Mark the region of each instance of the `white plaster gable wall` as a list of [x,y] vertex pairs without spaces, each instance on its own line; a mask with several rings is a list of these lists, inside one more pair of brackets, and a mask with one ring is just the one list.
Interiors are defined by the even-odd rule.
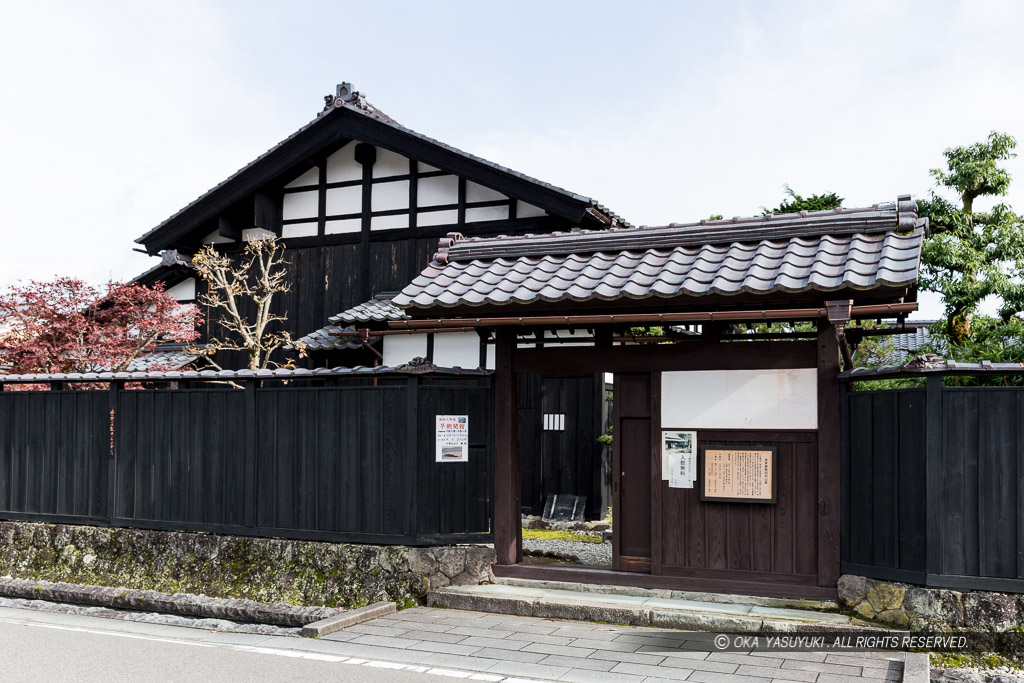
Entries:
[[314,221],[308,222],[289,224],[282,226],[282,237],[287,238],[293,238],[315,236],[318,234],[318,223]]
[[433,364],[440,367],[478,368],[480,364],[480,336],[475,332],[453,332],[449,333],[435,334],[434,341]]
[[357,218],[351,219],[326,221],[325,226],[325,234],[331,234],[354,233],[361,231],[361,219]]
[[547,214],[543,209],[521,201],[517,201],[517,205],[516,212],[517,218],[539,217]]
[[379,211],[405,209],[409,209],[409,180],[401,180],[374,184],[372,188],[371,201],[371,211]]
[[382,361],[385,366],[392,367],[408,364],[413,358],[427,358],[427,334],[412,334],[410,335],[390,335],[384,336],[383,341]]
[[326,181],[330,183],[359,180],[362,178],[362,166],[354,160],[354,150],[357,142],[352,141],[327,158]]
[[326,190],[326,211],[327,215],[342,215],[362,212],[362,187],[359,185],[336,188],[330,188]]
[[661,428],[720,429],[757,429],[766,430],[797,429],[812,430],[817,428],[817,370],[812,368],[778,370],[743,370],[662,372]]
[[172,296],[180,303],[195,301],[196,295],[196,282],[195,278],[188,278],[164,291]]
[[430,206],[458,204],[458,177],[453,175],[419,178],[417,190],[417,206]]
[[485,207],[467,208],[465,218],[466,222],[476,222],[508,219],[508,206],[497,206],[495,207]]
[[501,200],[506,200],[509,198],[501,193],[468,180],[466,186],[466,198],[467,202],[477,202]]
[[373,178],[380,178],[399,175],[408,175],[410,170],[410,163],[408,158],[393,152],[378,147],[376,150],[376,160],[373,167]]
[[290,220],[306,218],[317,218],[319,207],[317,190],[291,193],[284,194],[283,199],[282,215],[284,220]]
[[295,179],[285,185],[285,188],[294,188],[310,186],[314,187],[318,186],[319,180],[319,168],[314,167],[305,172]]
[[453,224],[457,223],[458,215],[457,210],[442,210],[444,211],[423,212],[417,213],[417,225],[421,227],[439,225]]

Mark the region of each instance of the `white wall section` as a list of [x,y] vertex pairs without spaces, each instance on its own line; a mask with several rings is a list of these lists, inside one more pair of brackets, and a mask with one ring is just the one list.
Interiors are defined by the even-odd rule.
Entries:
[[373,167],[373,177],[377,178],[400,175],[409,175],[410,166],[408,158],[393,152],[378,147],[376,150],[376,160]]
[[508,218],[508,206],[498,206],[494,207],[466,208],[466,222],[477,222],[484,221],[503,220]]
[[362,213],[362,185],[336,188],[330,188],[326,190],[326,209],[327,215],[338,215]]
[[354,160],[354,151],[357,141],[352,141],[327,158],[327,170],[326,179],[328,183],[358,180],[362,179],[362,166]]
[[318,199],[318,190],[304,192],[288,193],[283,195],[283,207],[282,214],[284,220],[300,219],[305,218],[317,218],[319,208]]
[[370,226],[371,230],[395,229],[409,228],[409,216],[406,212],[402,214],[383,216],[372,216]]
[[499,192],[478,184],[471,181],[467,181],[466,186],[466,198],[467,202],[476,202],[500,200],[507,200],[508,197]]
[[361,232],[361,219],[355,218],[351,219],[326,221],[325,226],[325,234],[337,234]]
[[286,188],[293,188],[309,186],[316,187],[319,183],[319,168],[313,167],[294,180],[283,186]]
[[316,236],[318,233],[318,223],[314,221],[310,222],[306,222],[293,224],[287,224],[282,226],[282,238],[292,238]]
[[388,335],[383,337],[383,357],[382,361],[385,366],[392,367],[403,365],[417,357],[426,358],[427,354],[427,334],[411,334],[409,335]]
[[543,209],[521,201],[517,201],[517,205],[516,214],[517,218],[537,217],[547,215]]
[[220,235],[219,231],[215,230],[202,239],[202,244],[218,244],[235,242],[231,239]]
[[677,428],[704,429],[755,429],[770,430],[793,429],[817,430],[817,372],[814,368],[780,370],[743,370],[662,372],[662,390],[661,423],[663,429]]
[[171,294],[179,303],[194,301],[196,296],[196,282],[195,278],[187,278],[181,282],[165,290],[167,294]]
[[458,214],[457,210],[446,210],[442,211],[422,212],[417,213],[417,226],[421,227],[426,226],[456,224],[458,219]]
[[434,365],[441,367],[479,368],[480,363],[480,336],[475,332],[453,332],[447,333],[435,334],[433,360]]
[[400,209],[409,209],[409,180],[378,183],[372,184],[371,205],[371,211],[380,211]]
[[417,206],[432,206],[458,203],[458,177],[450,175],[424,178],[419,179],[417,190]]

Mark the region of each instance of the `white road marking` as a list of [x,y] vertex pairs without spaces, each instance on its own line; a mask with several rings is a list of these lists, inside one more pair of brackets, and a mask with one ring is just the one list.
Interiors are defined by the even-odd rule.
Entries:
[[497,675],[428,667],[419,665],[405,664],[375,660],[371,660],[284,649],[221,643],[205,643],[161,637],[132,634],[115,631],[68,626],[20,620],[0,617],[0,623],[28,626],[51,629],[142,640],[155,642],[193,646],[197,647],[230,649],[241,652],[303,659],[387,669],[408,671],[452,678],[485,681],[493,683],[543,683],[542,681],[514,678],[508,678]]

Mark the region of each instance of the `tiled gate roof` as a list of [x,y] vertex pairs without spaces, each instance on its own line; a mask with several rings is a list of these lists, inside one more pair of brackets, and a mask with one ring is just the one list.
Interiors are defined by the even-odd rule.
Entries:
[[464,238],[456,233],[442,240],[431,264],[392,301],[398,307],[415,308],[493,305],[516,303],[628,299],[724,294],[852,290],[909,286],[917,282],[922,243],[928,219],[918,219],[916,203],[904,195],[897,202],[861,208],[731,219],[665,226],[491,238]]

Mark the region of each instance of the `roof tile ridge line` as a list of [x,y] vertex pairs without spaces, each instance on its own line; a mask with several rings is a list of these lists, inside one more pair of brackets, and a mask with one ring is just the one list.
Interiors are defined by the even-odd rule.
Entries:
[[[695,247],[703,248],[712,246],[728,248],[734,245],[759,245],[765,243],[785,244],[795,239],[820,241],[826,238],[845,238],[860,235],[870,235],[877,236],[892,233],[894,225],[868,225],[859,224],[838,227],[825,225],[809,226],[786,226],[769,231],[759,228],[722,234],[723,239],[702,239],[702,235],[687,234],[678,235],[662,244],[649,244],[659,239],[660,235],[641,235],[631,244],[616,244],[625,234],[603,236],[541,238],[534,241],[526,241],[519,237],[510,238],[508,243],[487,243],[479,241],[460,245],[451,245],[445,255],[446,261],[492,260],[499,258],[532,257],[586,253],[661,250]],[[511,254],[504,251],[514,246],[524,247],[517,253]],[[567,244],[558,244],[564,240]]]
[[432,260],[443,266],[449,264],[449,252],[455,244],[466,239],[462,233],[456,232],[449,232],[443,237],[439,239],[436,253]]

